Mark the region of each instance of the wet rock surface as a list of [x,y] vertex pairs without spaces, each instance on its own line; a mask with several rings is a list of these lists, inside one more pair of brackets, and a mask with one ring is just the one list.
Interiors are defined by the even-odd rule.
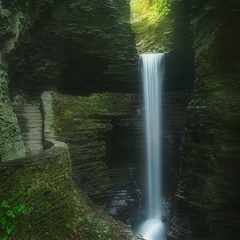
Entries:
[[[146,150],[144,119],[144,107],[141,105],[135,105],[135,115],[130,116],[123,118],[114,119],[114,131],[109,135],[106,162],[112,183],[112,188],[107,194],[107,202],[106,207],[112,216],[122,221],[127,224],[131,224],[132,227],[137,230],[140,224],[147,219],[146,200],[147,195],[146,182],[147,177],[146,172],[146,165],[145,148]],[[183,135],[186,105],[176,105],[174,102],[173,94],[167,93],[168,97],[165,96],[163,111],[163,166],[164,170],[163,177],[165,183],[163,188],[164,194],[163,199],[163,209],[164,221],[169,223],[173,215],[175,201],[174,196],[179,180],[179,173],[178,173],[180,157],[179,152],[180,145]],[[168,98],[171,94],[172,99]]]
[[192,28],[194,43],[196,70],[195,90],[187,110],[187,114],[185,135],[182,146],[181,182],[177,192],[177,209],[169,233],[169,239],[199,240],[206,239],[216,240],[238,239],[240,235],[238,224],[240,220],[238,215],[239,209],[239,193],[237,189],[240,181],[238,172],[240,168],[238,159],[240,155],[239,148],[239,87],[239,55],[235,53],[239,52],[239,27],[233,23],[239,20],[239,4],[235,1],[227,2],[211,0],[207,1],[192,1]]

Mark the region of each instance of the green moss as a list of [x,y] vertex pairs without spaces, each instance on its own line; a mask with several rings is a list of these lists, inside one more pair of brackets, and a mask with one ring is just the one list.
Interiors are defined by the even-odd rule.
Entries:
[[75,193],[78,198],[77,205],[77,217],[75,222],[71,223],[71,227],[73,230],[72,237],[80,239],[93,240],[97,240],[104,239],[102,240],[123,239],[128,239],[125,234],[121,225],[120,225],[107,215],[101,208],[94,206],[88,198],[80,191],[76,191]]
[[147,17],[149,24],[153,24],[154,25],[158,24],[160,20],[164,19],[170,12],[170,4],[165,0],[155,0],[151,1],[147,0],[131,0],[130,3],[132,16],[132,20],[133,22],[140,18],[140,19],[143,17]]
[[126,113],[126,105],[131,100],[123,94],[117,94],[105,93],[99,94],[95,93],[88,97],[83,97],[77,96],[73,97],[65,95],[57,94],[54,95],[54,111],[56,115],[56,120],[61,124],[64,120],[65,117],[70,122],[73,124],[69,124],[69,128],[79,130],[96,129],[111,130],[112,125],[111,125],[110,121],[98,121],[94,120],[95,117],[104,118],[111,120],[112,116],[116,116]]
[[[173,13],[172,15],[171,10],[172,6],[164,0],[148,1],[140,1],[140,2],[132,0],[131,2],[132,6],[132,26],[136,34],[136,39],[138,51],[141,53],[152,52],[156,52],[171,51],[173,47],[174,20]],[[134,6],[139,7],[136,11]]]
[[[103,94],[93,94],[89,97],[85,97],[75,96],[73,97],[65,95],[57,94],[54,95],[54,110],[56,118],[57,124],[62,129],[61,125],[63,124],[73,131],[75,129],[76,131],[81,130],[96,130],[108,131],[112,129],[111,119],[115,116],[121,115],[126,113],[126,106],[130,100],[128,97],[122,94],[101,93]],[[95,131],[88,134],[99,134]],[[64,122],[72,123],[67,126]],[[105,120],[100,121],[104,118]]]
[[70,171],[70,161],[66,149],[54,149],[48,150],[40,155],[32,156],[32,159],[29,158],[16,160],[10,162],[2,163],[0,166],[2,173],[0,178],[0,182],[2,187],[0,193],[1,198],[0,201],[7,200],[10,206],[15,206],[21,204],[23,204],[27,206],[29,210],[27,214],[13,219],[13,223],[16,227],[16,228],[11,239],[38,239],[63,239],[68,235],[69,231],[65,226],[67,222],[72,221],[74,215],[73,212],[74,205],[73,194],[73,188]]
[[[1,187],[0,192],[0,201],[3,205],[12,207],[19,206],[16,210],[23,209],[25,214],[21,214],[16,217],[11,219],[11,224],[15,226],[15,230],[9,234],[9,239],[58,239],[62,240],[75,238],[88,240],[99,239],[127,239],[121,227],[101,209],[94,206],[89,198],[81,191],[77,189],[72,180],[69,155],[67,154],[66,149],[58,148],[52,148],[37,156],[0,164],[1,175],[0,178]],[[104,170],[104,166],[99,162],[93,164],[97,172]],[[0,231],[1,240],[5,235],[5,231]],[[2,212],[0,206],[0,216]],[[25,211],[26,207],[29,211]]]
[[20,134],[20,130],[17,121],[16,115],[5,105],[1,102],[0,103],[0,161],[6,161],[25,156],[25,152],[22,140]]
[[174,96],[172,100],[173,103],[180,104],[188,104],[191,98],[192,89],[188,88],[190,89],[186,89],[181,91],[176,92],[176,94],[174,94]]

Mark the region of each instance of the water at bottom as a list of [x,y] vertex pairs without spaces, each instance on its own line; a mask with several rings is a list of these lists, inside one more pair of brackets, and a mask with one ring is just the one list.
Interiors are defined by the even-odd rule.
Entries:
[[140,226],[139,233],[147,240],[165,240],[166,238],[166,230],[164,224],[161,220],[157,219],[148,219]]

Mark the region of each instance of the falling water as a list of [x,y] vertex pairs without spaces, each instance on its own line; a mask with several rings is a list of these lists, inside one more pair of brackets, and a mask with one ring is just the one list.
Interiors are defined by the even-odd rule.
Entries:
[[161,168],[162,142],[161,138],[162,118],[161,108],[162,104],[162,83],[164,72],[164,54],[140,54],[141,72],[144,89],[145,114],[146,116],[146,131],[147,153],[147,190],[148,188],[147,197],[148,219],[141,227],[140,232],[147,240],[164,240],[164,226],[161,220],[162,208],[161,210],[162,200],[162,189]]

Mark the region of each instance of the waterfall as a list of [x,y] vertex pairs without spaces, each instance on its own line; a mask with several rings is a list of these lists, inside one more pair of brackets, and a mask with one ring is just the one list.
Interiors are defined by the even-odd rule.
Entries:
[[147,240],[164,240],[163,231],[164,226],[161,221],[162,189],[161,169],[162,147],[162,138],[161,134],[162,130],[162,84],[164,73],[164,54],[140,54],[141,74],[143,83],[144,93],[146,131],[147,165],[147,198],[148,220],[143,225],[140,230],[140,232]]

